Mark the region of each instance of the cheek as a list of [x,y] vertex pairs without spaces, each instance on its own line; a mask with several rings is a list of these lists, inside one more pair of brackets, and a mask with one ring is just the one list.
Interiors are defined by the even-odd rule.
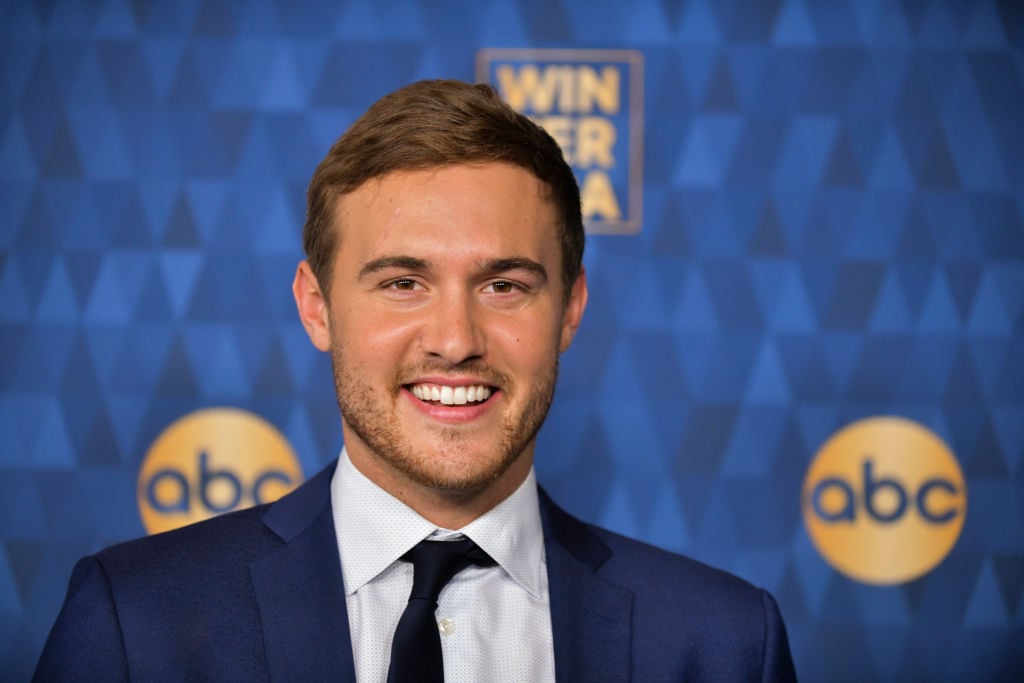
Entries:
[[416,316],[396,315],[387,311],[382,311],[371,306],[364,307],[350,306],[336,319],[332,329],[333,339],[343,341],[347,347],[366,349],[372,356],[374,351],[383,356],[400,346],[407,346],[417,333],[420,323]]
[[425,360],[422,341],[423,323],[417,316],[392,315],[388,316],[370,316],[354,319],[353,326],[343,338],[348,352],[345,357],[354,366],[352,371],[362,376],[365,381],[384,387],[389,387],[398,382],[413,368],[419,367]]
[[506,361],[510,364],[529,370],[549,366],[557,354],[558,338],[558,330],[546,325],[536,324],[532,326],[519,321],[502,327],[501,333],[492,336],[492,340],[497,342]]
[[414,344],[419,335],[420,327],[418,323],[400,317],[384,321],[376,321],[376,324],[370,324],[363,328],[356,328],[356,334],[361,338],[360,343],[369,347],[379,349],[381,353],[404,351]]

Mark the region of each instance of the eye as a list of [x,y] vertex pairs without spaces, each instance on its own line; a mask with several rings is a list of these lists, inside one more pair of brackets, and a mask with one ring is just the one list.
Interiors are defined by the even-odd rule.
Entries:
[[485,289],[485,291],[490,291],[497,294],[511,294],[521,290],[520,286],[509,281],[499,280],[490,283]]
[[404,278],[391,281],[385,285],[387,289],[398,291],[413,291],[417,286],[417,281],[410,279]]

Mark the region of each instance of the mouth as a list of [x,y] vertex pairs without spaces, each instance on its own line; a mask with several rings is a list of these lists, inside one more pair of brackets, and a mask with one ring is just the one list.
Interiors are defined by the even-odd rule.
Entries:
[[450,385],[431,383],[415,383],[404,385],[412,395],[420,401],[429,404],[449,406],[468,406],[482,404],[490,398],[496,389],[490,386],[482,384],[475,384],[454,386]]

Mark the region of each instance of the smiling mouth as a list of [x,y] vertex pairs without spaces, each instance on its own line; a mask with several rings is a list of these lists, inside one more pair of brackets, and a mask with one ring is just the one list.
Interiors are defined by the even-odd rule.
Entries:
[[451,406],[479,404],[487,400],[493,394],[493,389],[485,385],[451,386],[425,383],[407,385],[408,390],[418,399],[424,402]]

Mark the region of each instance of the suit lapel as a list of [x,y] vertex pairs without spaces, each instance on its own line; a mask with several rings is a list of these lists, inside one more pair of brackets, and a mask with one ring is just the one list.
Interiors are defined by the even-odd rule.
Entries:
[[269,675],[271,679],[355,681],[355,677],[344,590],[330,503],[330,481],[335,467],[331,466],[292,493],[271,506],[263,522],[285,542],[281,547],[251,564],[250,570],[261,620]]
[[558,681],[625,681],[630,679],[632,611],[633,593],[600,577],[596,570],[612,555],[610,550],[587,526],[559,509],[542,490],[540,496],[544,532],[555,656],[556,677]]

